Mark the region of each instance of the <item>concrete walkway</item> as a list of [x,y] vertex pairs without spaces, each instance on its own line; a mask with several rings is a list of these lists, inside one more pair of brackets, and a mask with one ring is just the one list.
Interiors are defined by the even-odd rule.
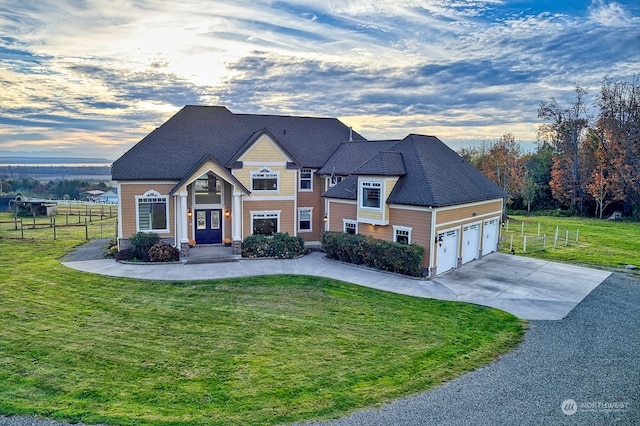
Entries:
[[322,253],[314,252],[299,259],[291,260],[255,260],[241,259],[235,262],[204,264],[123,264],[110,259],[62,261],[64,265],[77,270],[111,276],[155,280],[168,280],[175,281],[218,279],[273,274],[292,274],[328,277],[372,288],[418,297],[468,302],[498,308],[527,320],[558,320],[563,318],[596,287],[609,276],[610,272],[497,253],[491,254],[480,260],[473,261],[462,268],[438,276],[433,280],[421,280],[371,270],[326,259]]

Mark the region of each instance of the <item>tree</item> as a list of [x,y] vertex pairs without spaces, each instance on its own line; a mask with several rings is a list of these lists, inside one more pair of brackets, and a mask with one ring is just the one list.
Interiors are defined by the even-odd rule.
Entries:
[[568,201],[568,207],[582,214],[582,177],[580,173],[580,165],[579,158],[581,137],[588,126],[588,121],[583,98],[587,91],[578,85],[575,89],[575,101],[564,109],[553,97],[549,102],[544,101],[539,105],[538,116],[548,122],[539,126],[539,137],[553,145],[557,158],[554,162],[551,185],[555,197],[562,202]]
[[527,213],[529,214],[531,211],[531,206],[539,192],[539,186],[533,178],[529,176],[528,171],[525,178],[525,182],[522,188],[521,193],[522,198],[527,207]]
[[614,81],[609,78],[604,79],[598,104],[600,109],[597,125],[597,132],[602,142],[602,148],[605,152],[607,161],[611,169],[616,171],[618,180],[623,192],[625,214],[633,214],[640,219],[640,77],[635,76],[631,82]]
[[487,154],[479,158],[478,165],[479,170],[495,183],[508,194],[507,202],[511,203],[515,197],[521,193],[524,182],[525,164],[522,157],[522,151],[520,145],[516,140],[512,133],[504,133],[501,138],[490,146]]

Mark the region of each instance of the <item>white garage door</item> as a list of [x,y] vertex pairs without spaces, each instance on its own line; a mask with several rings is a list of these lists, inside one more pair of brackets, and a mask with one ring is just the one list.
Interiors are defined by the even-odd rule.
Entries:
[[478,258],[479,252],[480,228],[480,224],[478,223],[476,224],[468,225],[463,228],[462,247],[462,263],[464,264]]
[[457,260],[458,230],[453,230],[438,234],[438,236],[442,238],[442,245],[438,246],[437,255],[437,274],[443,273],[456,267],[457,265]]
[[483,245],[482,254],[485,255],[492,252],[496,251],[497,247],[498,231],[498,219],[493,219],[484,222],[483,239]]

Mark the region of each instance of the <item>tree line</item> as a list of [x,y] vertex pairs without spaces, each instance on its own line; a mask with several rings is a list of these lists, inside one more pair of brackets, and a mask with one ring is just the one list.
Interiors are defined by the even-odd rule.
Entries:
[[568,214],[600,217],[618,211],[636,220],[640,220],[640,78],[636,75],[630,82],[615,81],[607,77],[603,81],[599,95],[591,107],[585,101],[587,91],[581,86],[576,86],[573,101],[563,106],[554,98],[540,103],[537,116],[544,122],[538,127],[537,146],[533,153],[525,153],[513,134],[505,133],[498,141],[478,147],[461,149],[457,152],[507,193],[507,208],[514,210],[542,210],[559,209]]
[[59,199],[81,199],[81,193],[90,190],[101,190],[105,192],[112,188],[104,182],[89,181],[84,179],[55,179],[44,183],[32,177],[26,177],[17,179],[4,179],[0,180],[0,194],[5,193],[19,194],[28,197],[36,198]]

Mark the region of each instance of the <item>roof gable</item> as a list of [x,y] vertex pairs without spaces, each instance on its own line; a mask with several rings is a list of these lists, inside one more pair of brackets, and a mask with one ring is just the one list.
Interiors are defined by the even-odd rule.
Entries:
[[295,163],[295,159],[271,132],[267,129],[262,129],[254,134],[238,151],[230,161],[230,166],[238,162],[249,161],[283,161],[289,163]]

